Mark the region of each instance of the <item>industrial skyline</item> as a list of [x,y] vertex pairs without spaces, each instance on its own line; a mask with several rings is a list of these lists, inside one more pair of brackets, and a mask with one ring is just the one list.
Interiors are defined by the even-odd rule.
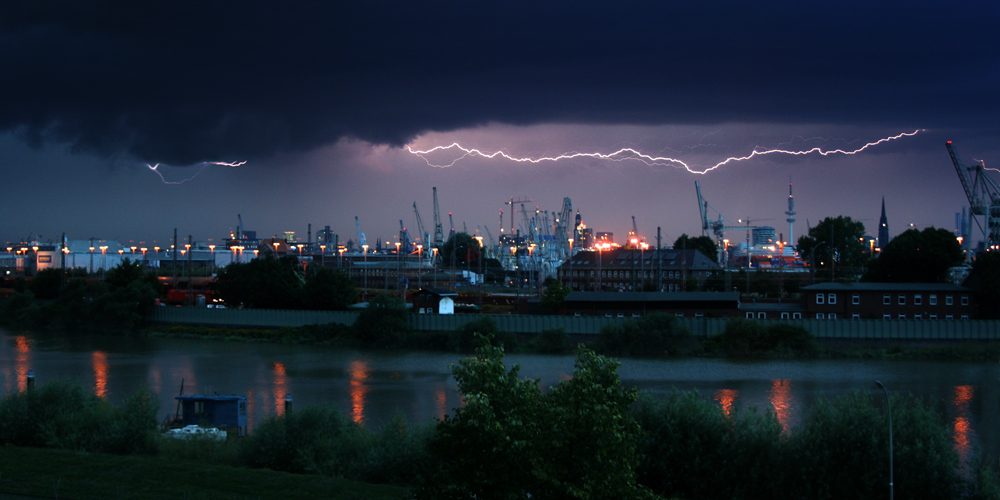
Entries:
[[[850,2],[833,9],[788,2],[761,8],[736,2],[710,5],[508,3],[502,9],[462,4],[415,5],[407,2],[341,5],[305,3],[290,7],[250,1],[235,8],[189,3],[67,5],[34,3],[0,5],[0,60],[9,76],[0,83],[0,168],[7,207],[0,222],[0,241],[15,241],[29,236],[166,241],[175,229],[200,241],[220,240],[237,227],[237,213],[262,237],[329,226],[345,240],[355,238],[355,215],[370,240],[395,241],[400,220],[412,227],[414,202],[429,215],[432,187],[437,187],[442,213],[453,212],[456,230],[500,229],[499,214],[511,196],[535,200],[526,208],[556,211],[569,196],[591,229],[626,235],[635,216],[639,232],[650,241],[661,226],[667,245],[681,234],[702,234],[694,181],[699,180],[706,200],[728,220],[756,220],[791,238],[785,219],[794,218],[795,239],[825,216],[847,215],[864,222],[868,233],[876,236],[883,195],[892,236],[912,226],[954,229],[954,214],[968,204],[944,144],[951,139],[966,159],[997,165],[1000,103],[995,99],[1000,53],[989,34],[1000,5],[945,9],[930,1],[898,5]],[[499,157],[446,155],[431,161],[409,152],[454,144],[522,159],[580,153],[606,156],[623,149],[680,160],[685,165],[580,155],[553,163],[522,163]],[[879,144],[854,155],[768,155],[709,167],[762,150],[848,150],[914,130],[920,133]],[[792,215],[786,184],[791,177],[797,198]]]

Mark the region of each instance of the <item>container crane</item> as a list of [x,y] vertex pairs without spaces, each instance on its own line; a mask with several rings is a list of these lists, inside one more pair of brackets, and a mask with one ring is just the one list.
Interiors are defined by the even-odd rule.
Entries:
[[421,243],[425,246],[429,248],[428,242],[430,238],[429,237],[429,233],[425,232],[424,226],[417,207],[416,203],[414,201],[413,205],[416,221],[419,233],[419,239]]
[[362,232],[358,216],[355,217],[356,223],[356,228],[358,243],[359,248],[367,244],[366,237],[364,233]]
[[449,217],[449,221],[450,229],[448,240],[449,240],[454,237],[455,233],[455,227],[454,225],[452,212],[448,212]]
[[400,241],[402,245],[402,250],[409,253],[413,244],[410,236],[402,220],[399,220],[401,229],[400,232]]
[[702,224],[702,236],[708,236],[709,229],[714,234],[718,244],[720,247],[725,237],[725,230],[729,229],[750,231],[759,227],[750,225],[749,218],[746,225],[736,226],[726,225],[722,214],[717,211],[718,215],[718,219],[714,221],[710,221],[708,217],[708,210],[709,206],[708,202],[704,200],[700,188],[699,181],[695,181],[700,213]]
[[[973,166],[967,166],[962,163],[957,151],[951,141],[947,141],[946,145],[951,158],[970,204],[970,218],[975,220],[977,225],[983,233],[986,240],[987,249],[992,250],[1000,247],[1000,186],[986,174],[983,162]],[[983,216],[984,223],[980,223],[978,216]]]
[[434,226],[435,224],[433,247],[436,248],[440,248],[444,242],[443,230],[440,215],[437,194],[437,188],[433,187],[433,210]]

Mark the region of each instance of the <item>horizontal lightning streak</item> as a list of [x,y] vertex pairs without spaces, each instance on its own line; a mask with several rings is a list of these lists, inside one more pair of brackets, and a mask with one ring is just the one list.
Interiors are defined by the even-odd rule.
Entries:
[[[477,149],[466,148],[457,143],[446,146],[439,146],[426,150],[415,150],[407,146],[409,152],[424,159],[429,166],[440,168],[452,167],[466,157],[477,156],[489,159],[500,157],[514,162],[535,164],[583,157],[615,161],[636,160],[651,166],[674,166],[695,174],[704,174],[731,163],[746,161],[758,156],[777,154],[800,156],[814,153],[824,156],[836,154],[853,155],[861,152],[870,147],[894,140],[915,135],[922,130],[914,131],[884,138],[866,144],[854,150],[835,149],[827,150],[818,147],[802,150],[769,149],[765,150],[754,149],[751,153],[745,156],[733,156],[703,170],[694,169],[682,160],[674,158],[648,155],[631,148],[623,148],[610,154],[570,152],[559,155],[534,158],[528,157],[514,157],[503,151],[487,153]],[[446,150],[458,150],[464,154],[447,164],[435,164],[425,155]]]
[[169,184],[173,185],[182,184],[188,181],[192,180],[200,175],[204,169],[211,165],[226,166],[235,168],[244,165],[247,161],[243,161],[239,162],[201,162],[201,166],[193,176],[177,181],[167,181],[163,175],[159,170],[160,164],[152,165],[146,164],[145,166],[156,173],[164,184]]

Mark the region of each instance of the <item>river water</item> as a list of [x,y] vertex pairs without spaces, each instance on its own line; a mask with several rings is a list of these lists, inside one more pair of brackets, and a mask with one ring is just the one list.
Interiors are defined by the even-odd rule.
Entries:
[[[45,334],[19,334],[0,330],[0,387],[5,393],[26,388],[28,370],[34,370],[36,385],[51,380],[76,380],[115,403],[144,384],[159,395],[161,419],[174,412],[182,381],[185,394],[238,394],[247,396],[250,427],[269,415],[283,413],[286,395],[291,393],[295,407],[306,404],[334,405],[352,419],[374,429],[400,411],[412,422],[421,423],[442,417],[461,403],[449,366],[462,356],[447,353],[362,351],[311,345],[292,345],[161,338],[80,337]],[[870,391],[881,399],[882,394],[873,381],[880,380],[891,392],[910,393],[929,400],[946,416],[957,451],[966,459],[980,446],[996,458],[999,450],[997,428],[1000,418],[1000,364],[979,362],[855,360],[783,360],[737,361],[721,359],[623,359],[618,373],[624,384],[655,396],[678,390],[696,390],[719,404],[721,412],[752,407],[773,411],[786,429],[793,429],[818,398],[832,398],[855,391]],[[573,355],[507,354],[506,362],[521,364],[521,376],[540,379],[543,390],[572,376]]]

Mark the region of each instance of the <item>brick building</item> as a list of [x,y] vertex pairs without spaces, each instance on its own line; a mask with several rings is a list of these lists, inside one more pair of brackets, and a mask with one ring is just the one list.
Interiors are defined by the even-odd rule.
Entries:
[[606,251],[583,251],[577,253],[558,268],[558,279],[575,291],[641,291],[645,282],[647,287],[662,292],[683,292],[686,278],[695,278],[701,284],[712,271],[719,270],[720,266],[695,249],[682,250],[678,249],[645,250],[617,248]]
[[806,309],[805,318],[828,319],[849,319],[853,318],[868,319],[972,319],[974,308],[974,290],[954,284],[938,283],[824,283],[801,288]]

